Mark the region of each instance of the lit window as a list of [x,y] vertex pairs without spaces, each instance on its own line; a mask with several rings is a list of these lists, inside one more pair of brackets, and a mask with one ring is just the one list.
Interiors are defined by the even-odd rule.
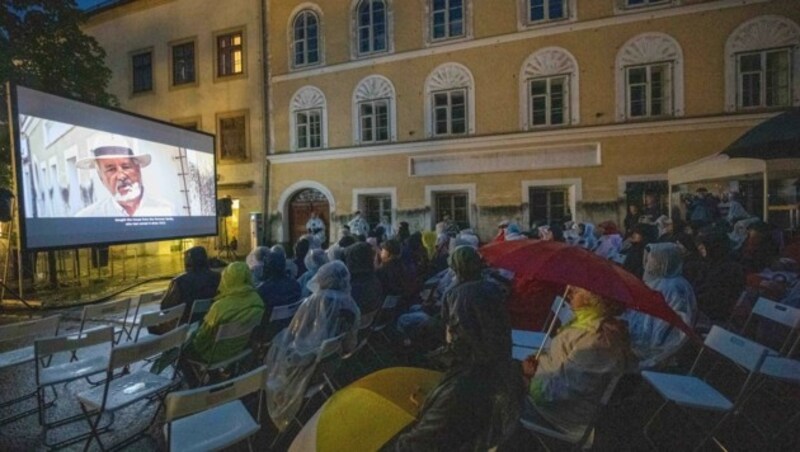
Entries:
[[372,0],[363,0],[358,4],[357,11],[358,54],[366,54],[385,51],[387,48],[387,26],[386,7],[384,1]]
[[791,102],[791,69],[789,48],[741,54],[737,56],[738,104],[739,108],[780,107],[789,106]]
[[464,0],[431,0],[432,4],[431,13],[431,34],[432,40],[440,40],[461,37],[465,35],[465,9]]
[[294,20],[293,29],[293,63],[295,67],[298,67],[317,64],[320,60],[319,47],[319,21],[317,16],[313,11],[305,10],[299,13]]
[[244,70],[243,51],[243,35],[241,31],[233,33],[221,35],[217,37],[217,76],[221,77],[242,74]]
[[531,126],[543,126],[560,125],[568,123],[570,117],[568,112],[569,98],[569,77],[565,75],[532,79],[529,83]]
[[672,114],[671,94],[672,90],[671,75],[671,64],[667,63],[656,64],[626,68],[627,86],[627,115],[631,118],[638,118],[662,116]]
[[432,97],[433,107],[433,128],[435,136],[459,135],[465,134],[467,130],[467,114],[466,89],[456,89],[448,91],[433,93]]

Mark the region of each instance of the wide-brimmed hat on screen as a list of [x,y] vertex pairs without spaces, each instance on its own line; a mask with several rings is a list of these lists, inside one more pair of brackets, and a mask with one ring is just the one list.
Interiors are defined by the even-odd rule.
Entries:
[[135,140],[121,135],[106,133],[98,133],[89,140],[89,147],[92,157],[83,158],[76,162],[76,167],[80,169],[92,169],[96,167],[96,161],[99,159],[122,158],[131,158],[137,161],[141,167],[145,167],[151,163],[151,156],[146,153],[141,154],[137,152],[136,147]]

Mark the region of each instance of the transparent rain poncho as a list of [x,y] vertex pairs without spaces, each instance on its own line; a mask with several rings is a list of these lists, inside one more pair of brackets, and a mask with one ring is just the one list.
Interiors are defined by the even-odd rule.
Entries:
[[254,285],[256,285],[263,280],[263,274],[264,262],[270,249],[265,246],[258,246],[249,253],[245,261],[251,272]]
[[278,429],[282,430],[287,427],[302,405],[303,397],[315,369],[315,363],[321,344],[326,340],[344,333],[343,353],[356,348],[360,311],[350,294],[350,274],[345,264],[340,261],[334,261],[323,265],[309,283],[312,294],[303,301],[288,327],[276,336],[267,356],[266,364],[269,371],[267,385],[267,405],[270,416]]

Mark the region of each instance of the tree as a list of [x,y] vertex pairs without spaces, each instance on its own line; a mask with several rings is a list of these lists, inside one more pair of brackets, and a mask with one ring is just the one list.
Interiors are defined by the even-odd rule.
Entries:
[[10,163],[10,133],[6,103],[5,81],[11,81],[36,89],[83,100],[91,103],[115,107],[118,103],[115,97],[106,91],[112,74],[104,62],[105,52],[94,38],[84,34],[80,27],[86,17],[73,0],[0,0],[2,7],[0,11],[0,92],[0,186],[9,186],[11,174]]

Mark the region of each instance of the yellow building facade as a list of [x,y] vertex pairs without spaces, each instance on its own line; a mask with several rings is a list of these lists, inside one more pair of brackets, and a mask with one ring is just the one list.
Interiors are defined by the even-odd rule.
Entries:
[[[221,3],[213,0],[136,0],[120,2],[91,12],[83,31],[96,38],[106,52],[106,63],[113,73],[109,91],[116,95],[123,109],[216,135],[218,198],[231,196],[233,215],[222,222],[220,236],[238,240],[240,253],[250,248],[250,212],[265,212],[265,161],[267,144],[265,125],[264,14],[265,3],[258,0],[238,0]],[[159,245],[159,251],[168,252],[173,245]],[[221,237],[218,245],[226,240]]]
[[303,231],[306,217],[316,210],[328,223],[331,236],[359,209],[374,224],[387,215],[394,224],[408,220],[412,230],[429,229],[446,216],[490,239],[499,220],[517,220],[523,228],[568,218],[583,221],[622,220],[628,203],[642,203],[647,192],[666,205],[667,170],[719,151],[751,127],[800,102],[800,2],[793,0],[316,0],[267,0],[268,81],[268,226],[273,242],[291,242]]

